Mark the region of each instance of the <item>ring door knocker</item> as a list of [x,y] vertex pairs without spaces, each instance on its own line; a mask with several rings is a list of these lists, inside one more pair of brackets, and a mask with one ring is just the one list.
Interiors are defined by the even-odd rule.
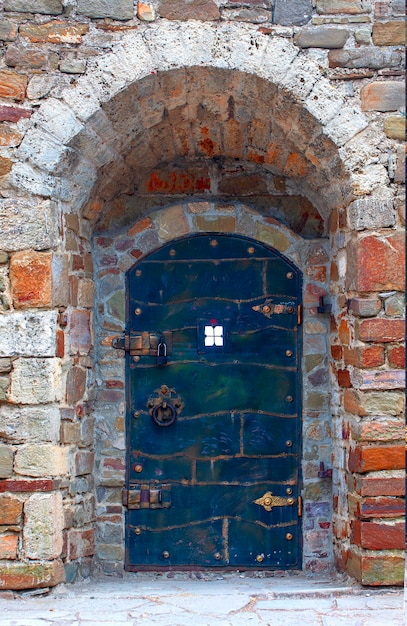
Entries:
[[147,405],[153,421],[157,426],[163,427],[167,427],[173,424],[184,406],[181,399],[176,393],[175,389],[170,389],[167,385],[162,385],[160,389],[155,390],[154,394],[149,399]]

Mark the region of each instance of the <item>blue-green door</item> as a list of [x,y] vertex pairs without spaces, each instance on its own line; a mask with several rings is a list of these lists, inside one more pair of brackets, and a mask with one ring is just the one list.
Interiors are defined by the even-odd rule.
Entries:
[[128,285],[126,346],[128,407],[127,414],[127,470],[124,502],[126,506],[126,568],[130,570],[168,568],[220,567],[245,568],[299,568],[301,556],[300,444],[301,414],[299,369],[301,344],[299,318],[300,310],[301,274],[296,267],[276,251],[244,237],[214,234],[193,236],[174,241],[142,259],[128,271]]

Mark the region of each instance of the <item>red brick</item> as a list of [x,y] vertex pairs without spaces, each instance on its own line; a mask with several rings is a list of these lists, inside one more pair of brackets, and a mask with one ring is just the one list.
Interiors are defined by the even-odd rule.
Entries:
[[398,469],[404,469],[405,465],[405,451],[403,446],[357,446],[349,452],[348,466],[351,472],[365,473],[371,471]]
[[351,337],[350,329],[347,320],[343,319],[341,319],[339,326],[338,332],[339,334],[339,341],[344,345],[349,345]]
[[405,285],[404,272],[399,269],[405,265],[405,242],[404,235],[399,233],[386,236],[369,235],[360,239],[354,243],[350,256],[349,269],[349,277],[355,289],[361,292],[391,290],[404,291]]
[[0,564],[0,589],[12,589],[16,590],[48,587],[57,585],[65,580],[64,567],[60,560],[50,561],[52,562],[40,563],[23,563],[15,562],[4,564]]
[[60,482],[57,480],[44,479],[34,480],[0,480],[0,493],[9,492],[15,493],[20,492],[27,492],[31,493],[36,492],[48,492],[59,488]]
[[26,89],[28,80],[27,76],[23,75],[10,71],[0,71],[0,97],[5,98],[10,98],[18,101],[24,99],[26,94]]
[[0,536],[0,559],[8,559],[12,560],[16,559],[17,555],[18,539],[18,535],[12,534],[4,534]]
[[64,358],[64,345],[65,335],[63,331],[61,330],[57,330],[56,335],[56,356],[60,358]]
[[128,237],[133,237],[137,234],[147,229],[149,229],[153,228],[153,224],[150,218],[146,217],[140,220],[131,226],[127,232]]
[[343,357],[343,346],[333,345],[331,347],[331,354],[332,358],[336,361],[340,361]]
[[70,316],[70,350],[71,354],[87,355],[89,352],[92,345],[92,340],[90,326],[90,312],[86,310],[73,310]]
[[343,388],[348,388],[352,387],[352,383],[350,377],[350,373],[348,370],[344,369],[345,370],[338,370],[337,373],[337,377],[339,386]]
[[69,560],[75,560],[82,557],[91,556],[94,554],[95,545],[94,536],[94,530],[92,529],[83,530],[77,529],[70,529],[67,534],[67,555]]
[[373,317],[377,315],[380,311],[382,307],[381,301],[378,297],[362,298],[354,297],[349,302],[349,308],[355,316],[366,317]]
[[405,323],[403,319],[381,318],[375,318],[373,319],[369,319],[361,320],[358,325],[358,338],[363,341],[380,342],[395,342],[404,340],[405,327]]
[[10,274],[12,293],[15,308],[34,307],[45,307],[51,305],[52,271],[51,264],[52,258],[50,253],[36,252],[18,252],[12,255],[10,266]]
[[406,489],[405,481],[404,477],[386,477],[386,478],[359,475],[355,477],[355,491],[362,496],[404,496]]
[[0,156],[0,176],[4,176],[10,172],[12,167],[13,163],[10,159],[3,157]]
[[30,118],[32,114],[32,110],[25,108],[6,105],[0,105],[0,121],[16,122],[23,118]]
[[405,546],[405,523],[401,522],[394,524],[379,523],[368,521],[354,520],[352,531],[351,543],[358,545],[363,548],[373,550],[380,550],[397,549],[404,550]]
[[349,574],[356,578],[362,585],[373,586],[385,586],[398,585],[402,586],[404,583],[404,555],[399,556],[383,554],[374,555],[361,553],[358,548],[350,549],[348,558],[346,562],[346,568]]
[[345,365],[352,365],[359,368],[368,368],[380,366],[384,364],[384,347],[379,345],[371,345],[373,346],[368,346],[352,348],[344,348],[344,359]]
[[[22,514],[23,504],[18,498],[5,495],[0,495],[0,525],[15,525],[20,524]],[[4,482],[11,482],[9,481],[1,481]]]
[[360,504],[360,511],[359,515],[361,519],[374,518],[392,518],[403,517],[405,514],[405,500],[397,497],[381,497],[373,498],[364,498]]
[[124,399],[124,395],[122,391],[114,389],[100,389],[97,394],[97,401],[100,402],[114,403],[122,401]]
[[388,346],[387,351],[388,359],[390,367],[401,368],[405,368],[406,364],[405,346]]
[[68,405],[73,405],[82,399],[85,391],[86,385],[86,371],[80,367],[74,366],[69,370],[67,377],[66,386],[66,401]]

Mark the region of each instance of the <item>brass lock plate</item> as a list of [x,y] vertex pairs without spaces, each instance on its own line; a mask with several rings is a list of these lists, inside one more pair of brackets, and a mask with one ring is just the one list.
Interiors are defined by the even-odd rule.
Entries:
[[275,507],[287,506],[291,506],[295,503],[295,499],[291,497],[285,498],[286,497],[277,496],[273,495],[272,492],[268,491],[260,498],[254,500],[254,504],[261,506],[267,511],[269,512]]
[[166,355],[171,355],[173,351],[173,336],[172,332],[152,333],[146,332],[131,332],[120,337],[115,337],[112,341],[112,347],[124,350],[132,356],[157,356],[158,347],[162,338],[166,348]]

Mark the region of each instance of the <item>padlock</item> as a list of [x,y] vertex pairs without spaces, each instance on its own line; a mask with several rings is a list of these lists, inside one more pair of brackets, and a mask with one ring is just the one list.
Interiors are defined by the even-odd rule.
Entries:
[[163,339],[163,337],[161,337],[157,349],[157,364],[158,366],[162,366],[167,365],[167,347]]

